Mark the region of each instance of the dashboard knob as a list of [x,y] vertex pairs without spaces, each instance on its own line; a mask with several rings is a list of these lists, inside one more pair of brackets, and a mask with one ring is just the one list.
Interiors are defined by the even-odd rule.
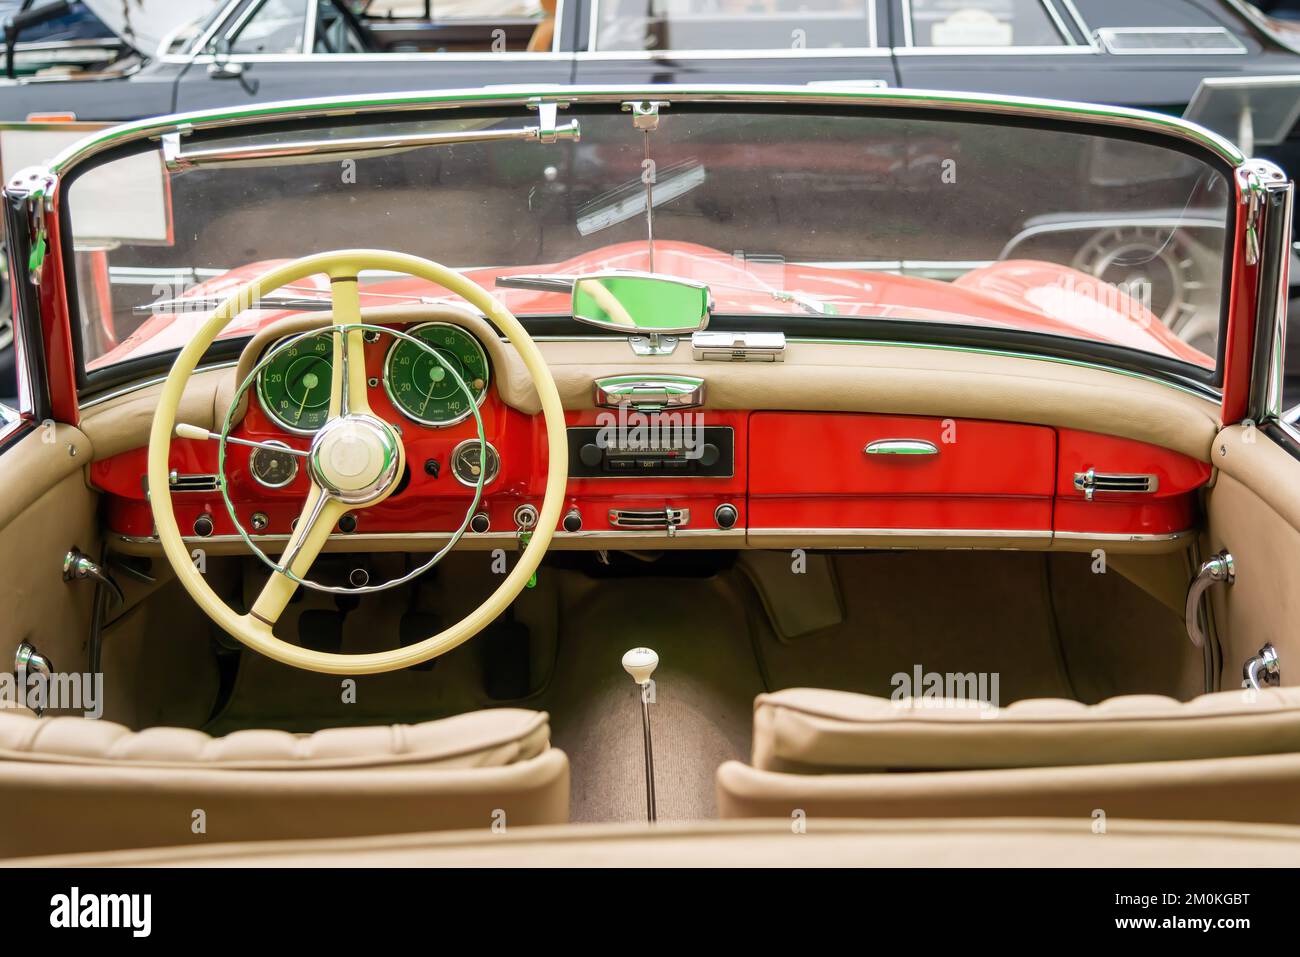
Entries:
[[586,443],[579,449],[579,456],[581,463],[589,467],[593,467],[600,466],[604,460],[604,452],[600,447],[593,443]]
[[195,520],[193,526],[194,533],[201,537],[208,537],[214,532],[214,525],[211,515],[205,512],[199,515]]
[[568,511],[564,516],[562,524],[565,531],[571,533],[580,531],[582,527],[582,520],[579,511],[575,508]]
[[350,514],[346,514],[339,519],[338,526],[340,531],[349,534],[355,532],[357,525],[357,519],[355,515]]
[[490,519],[486,512],[478,512],[470,519],[470,529],[476,533],[486,533],[490,528]]
[[711,443],[705,443],[701,450],[700,463],[705,467],[710,467],[714,465],[719,461],[720,455],[720,451],[716,445]]
[[738,512],[734,505],[727,503],[719,505],[714,512],[715,521],[718,527],[725,530],[733,528],[736,524],[738,519]]

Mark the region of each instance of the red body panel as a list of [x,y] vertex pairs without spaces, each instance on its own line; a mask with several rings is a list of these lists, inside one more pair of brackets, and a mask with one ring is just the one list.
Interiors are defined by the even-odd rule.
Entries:
[[[773,297],[774,291],[789,290],[827,302],[836,315],[886,318],[901,321],[935,321],[1055,334],[1127,346],[1210,368],[1214,361],[1181,341],[1137,302],[1088,276],[1067,267],[1043,262],[1007,261],[976,269],[952,283],[862,270],[836,269],[788,263],[772,266],[756,265],[706,246],[665,240],[655,244],[655,267],[661,272],[710,284],[718,312],[763,315],[795,311]],[[645,242],[630,242],[605,247],[560,263],[466,271],[466,276],[489,290],[517,315],[565,315],[571,307],[568,293],[496,288],[497,277],[540,272],[574,275],[610,269],[649,270],[650,264]],[[210,313],[193,311],[153,316],[118,346],[91,364],[96,368],[184,345]],[[363,307],[443,298],[458,302],[440,287],[412,277],[363,284],[360,293]],[[186,291],[187,298],[219,298],[284,261],[253,263]],[[221,337],[245,336],[296,312],[282,309],[248,309],[227,326]],[[324,277],[312,277],[294,285],[297,293],[318,289],[322,300],[328,295]]]

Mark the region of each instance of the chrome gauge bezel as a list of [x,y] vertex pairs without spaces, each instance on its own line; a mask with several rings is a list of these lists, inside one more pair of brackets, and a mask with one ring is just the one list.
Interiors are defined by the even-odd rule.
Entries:
[[[262,368],[257,375],[255,386],[258,403],[262,410],[278,427],[291,434],[301,436],[313,436],[319,431],[319,427],[312,429],[304,429],[290,424],[274,411],[264,394],[264,381],[266,369]],[[295,336],[285,336],[270,343],[262,353],[263,356],[290,340],[296,338],[306,341],[315,337],[299,335]],[[318,335],[332,336],[331,330],[327,328],[320,331]],[[331,352],[330,364],[332,370],[333,356]]]
[[[391,384],[391,364],[396,350],[403,340],[397,339],[389,346],[384,359],[382,382],[385,394],[400,415],[418,424],[434,428],[443,428],[455,425],[469,418],[472,413],[469,409],[454,418],[446,419],[432,419],[420,417],[408,411],[396,397]],[[467,337],[477,350],[482,360],[484,371],[482,392],[474,399],[475,406],[481,407],[490,389],[491,365],[487,352],[482,343],[471,331],[458,324],[442,321],[433,321],[418,324],[404,331],[418,339],[420,331],[430,328],[451,328]]]
[[[477,438],[470,438],[461,441],[454,446],[450,454],[448,464],[453,477],[461,484],[470,488],[476,488],[478,484],[477,479],[462,477],[456,467],[457,462],[462,449],[471,446],[477,447],[481,444]],[[482,483],[483,487],[490,485],[499,477],[501,468],[501,458],[499,453],[492,443],[486,441],[482,443],[489,462],[495,466],[487,470]]]
[[[250,451],[248,468],[251,476],[260,486],[271,489],[278,489],[286,487],[294,481],[298,474],[298,467],[297,456],[289,455],[292,466],[288,479],[280,483],[267,482],[258,475],[254,463],[260,453],[265,453],[264,449],[256,448]],[[285,443],[277,440],[264,440],[264,445],[273,446],[292,452],[292,448]]]

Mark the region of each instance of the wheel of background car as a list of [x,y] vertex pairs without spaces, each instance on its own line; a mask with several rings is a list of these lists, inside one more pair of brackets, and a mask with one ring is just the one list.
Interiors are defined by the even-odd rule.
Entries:
[[[181,584],[216,624],[247,646],[278,661],[308,670],[337,674],[365,674],[402,669],[438,657],[474,636],[506,609],[531,578],[546,551],[560,515],[567,478],[567,440],[563,410],[555,383],[540,352],[519,321],[483,288],[445,266],[411,255],[375,250],[344,250],[305,257],[277,268],[239,287],[223,302],[178,355],[162,387],[151,430],[148,453],[150,503],[160,543]],[[447,629],[420,642],[387,651],[353,655],[314,651],[275,637],[272,629],[343,513],[376,505],[394,492],[402,474],[406,455],[397,429],[370,413],[357,276],[366,269],[403,273],[432,282],[464,298],[508,337],[530,374],[541,402],[549,448],[546,490],[534,531],[512,571],[475,611]],[[331,279],[336,346],[329,419],[315,436],[308,459],[312,484],[303,513],[281,556],[282,570],[274,571],[250,610],[242,615],[227,605],[209,586],[182,539],[173,510],[168,479],[170,444],[183,391],[205,351],[241,309],[283,286],[321,272]]]

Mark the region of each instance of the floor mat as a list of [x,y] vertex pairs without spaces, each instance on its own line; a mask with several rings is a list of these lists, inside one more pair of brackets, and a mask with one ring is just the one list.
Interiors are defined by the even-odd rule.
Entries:
[[771,688],[810,687],[851,691],[889,697],[899,685],[894,676],[921,673],[982,674],[997,678],[999,704],[1032,697],[1074,697],[1057,638],[1044,569],[1045,556],[1034,553],[956,551],[946,552],[899,551],[837,555],[833,564],[846,614],[842,625],[786,642],[777,638],[763,616],[758,617],[762,664]]

